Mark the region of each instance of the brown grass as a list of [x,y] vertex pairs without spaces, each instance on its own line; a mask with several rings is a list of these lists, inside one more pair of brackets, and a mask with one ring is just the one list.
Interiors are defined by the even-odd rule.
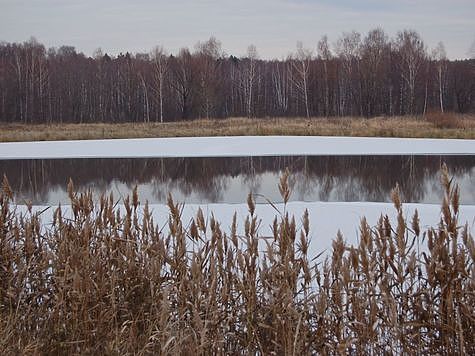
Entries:
[[[459,193],[443,169],[442,180],[446,194],[442,205],[440,225],[421,232],[417,214],[409,221],[404,220],[397,187],[392,195],[397,214],[397,223],[393,225],[383,215],[372,229],[364,218],[360,226],[360,243],[355,246],[347,246],[340,234],[335,238],[331,255],[325,259],[308,255],[310,218],[307,211],[297,220],[283,211],[273,222],[273,237],[260,236],[252,196],[248,197],[249,214],[244,223],[245,235],[236,234],[236,215],[228,236],[217,221],[204,219],[201,210],[189,225],[180,219],[181,208],[169,198],[169,234],[162,233],[152,220],[147,204],[140,209],[136,191],[124,201],[125,208],[119,211],[113,197],[103,197],[95,205],[90,193],[76,194],[71,182],[69,189],[72,211],[68,217],[60,207],[46,226],[40,221],[41,213],[18,214],[11,205],[12,193],[5,178],[0,195],[0,347],[5,354],[262,354],[475,354],[475,243],[466,226],[459,226],[457,221]],[[278,186],[285,202],[290,194],[286,173]]]
[[69,140],[86,139],[136,138],[159,137],[219,136],[264,135],[356,136],[381,137],[415,137],[475,139],[475,115],[460,115],[448,114],[451,119],[456,118],[457,126],[440,125],[440,121],[416,117],[381,117],[369,119],[359,118],[314,118],[310,119],[296,118],[277,118],[257,119],[235,118],[216,120],[200,120],[166,123],[162,124],[158,123],[94,124],[65,124],[41,125],[1,124],[0,141],[6,142],[13,141]]
[[431,112],[425,116],[426,121],[432,124],[437,128],[442,129],[463,129],[464,127],[463,123],[460,119],[459,116],[453,113]]

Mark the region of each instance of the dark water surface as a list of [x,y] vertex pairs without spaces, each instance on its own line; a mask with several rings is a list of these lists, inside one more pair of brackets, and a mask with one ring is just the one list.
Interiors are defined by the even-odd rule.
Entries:
[[[388,202],[391,190],[398,182],[406,202],[439,203],[443,197],[439,182],[439,168],[444,161],[461,188],[461,204],[475,204],[475,156],[315,156],[301,157],[186,158],[140,159],[85,159],[0,161],[0,174],[6,174],[19,202],[30,201],[36,205],[68,203],[67,188],[69,177],[73,178],[75,187],[79,190],[92,189],[95,194],[112,192],[117,199],[128,194],[138,184],[140,200],[152,203],[166,203],[167,193],[171,192],[176,201],[192,203],[244,203],[249,192],[260,194],[275,202],[281,201],[277,185],[282,171],[287,167],[291,172],[292,200],[311,201],[361,201]],[[258,202],[264,202],[264,198],[257,198]]]

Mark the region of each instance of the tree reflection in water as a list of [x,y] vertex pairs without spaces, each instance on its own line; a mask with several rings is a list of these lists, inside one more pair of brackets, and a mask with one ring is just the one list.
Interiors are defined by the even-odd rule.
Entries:
[[446,162],[451,173],[461,186],[463,204],[475,204],[475,157],[471,156],[298,156],[292,157],[185,158],[129,159],[85,159],[0,161],[0,173],[6,174],[17,196],[17,201],[29,200],[34,204],[55,204],[68,201],[66,191],[70,176],[79,190],[90,188],[97,193],[127,194],[137,184],[142,198],[153,203],[165,202],[169,191],[180,201],[209,203],[214,202],[244,202],[249,191],[264,195],[272,201],[279,201],[280,197],[277,187],[280,172],[288,167],[292,174],[291,183],[293,200],[316,201],[389,201],[389,193],[397,182],[401,186],[405,201],[438,203],[441,196],[438,174],[441,163]]

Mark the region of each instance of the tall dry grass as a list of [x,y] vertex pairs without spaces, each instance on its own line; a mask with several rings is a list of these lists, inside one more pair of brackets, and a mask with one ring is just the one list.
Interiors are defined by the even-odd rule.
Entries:
[[426,117],[405,116],[365,118],[351,117],[305,118],[252,118],[202,119],[162,123],[111,123],[55,124],[51,125],[41,124],[27,124],[1,123],[0,142],[60,140],[109,139],[172,137],[219,136],[266,136],[270,135],[323,136],[393,137],[426,138],[466,139],[475,139],[475,114],[427,114]]
[[[440,224],[422,232],[417,214],[409,221],[404,220],[398,188],[392,194],[398,221],[393,225],[387,216],[382,216],[373,229],[364,218],[360,226],[360,243],[355,246],[346,245],[340,233],[335,239],[331,256],[310,256],[310,217],[306,210],[300,220],[280,211],[273,223],[273,237],[260,236],[253,196],[248,197],[249,214],[244,223],[246,233],[238,235],[236,214],[229,235],[214,218],[206,221],[201,210],[189,225],[181,220],[181,207],[169,198],[168,234],[161,231],[154,221],[147,204],[140,208],[136,190],[120,209],[113,197],[102,197],[96,204],[89,192],[77,194],[70,183],[71,213],[66,215],[61,207],[56,210],[52,221],[40,222],[41,212],[18,213],[11,203],[13,194],[5,178],[0,195],[0,347],[7,354],[287,354],[426,354],[475,354],[475,243],[467,227],[458,224],[459,192],[444,168],[441,175],[446,197],[442,203]],[[282,176],[279,186],[284,202],[288,201],[290,192],[287,173]]]

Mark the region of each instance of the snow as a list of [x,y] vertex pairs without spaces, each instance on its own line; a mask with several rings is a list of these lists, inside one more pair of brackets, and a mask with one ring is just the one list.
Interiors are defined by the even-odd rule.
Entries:
[[[297,228],[302,228],[302,217],[306,208],[309,212],[311,245],[310,246],[310,256],[314,256],[323,251],[331,251],[332,241],[339,230],[343,233],[344,239],[350,244],[358,244],[360,220],[364,215],[371,227],[375,226],[381,214],[388,214],[392,224],[397,225],[396,211],[392,203],[353,202],[348,203],[342,202],[289,202],[286,207],[286,212],[295,216]],[[205,217],[209,220],[212,214],[220,224],[224,232],[229,234],[233,216],[237,212],[238,234],[243,235],[245,218],[249,215],[247,204],[187,204],[183,206],[182,217],[183,225],[188,228],[191,218],[196,217],[197,210],[201,208]],[[403,205],[404,216],[410,221],[417,208],[420,220],[421,232],[430,227],[436,227],[440,220],[440,205],[407,203]],[[257,204],[255,212],[260,222],[259,237],[272,237],[271,227],[275,216],[280,215],[270,204]],[[166,233],[168,226],[168,207],[163,204],[154,204],[149,207],[155,222]],[[475,205],[461,205],[459,215],[459,226],[468,223],[470,231],[474,232],[475,224]],[[41,216],[44,225],[52,219],[53,209],[49,208]],[[284,212],[284,204],[274,204],[280,213]],[[64,216],[68,216],[71,210],[67,207],[63,207]],[[33,211],[43,211],[45,207],[35,206]],[[25,212],[27,207],[18,205],[18,211]],[[120,212],[125,212],[124,206],[119,205]]]
[[337,155],[475,155],[475,140],[439,139],[376,138],[345,137],[301,136],[236,136],[234,137],[199,137],[97,140],[27,142],[0,143],[0,160],[13,159],[50,159],[73,158],[123,158],[146,157],[229,157],[250,156]]

